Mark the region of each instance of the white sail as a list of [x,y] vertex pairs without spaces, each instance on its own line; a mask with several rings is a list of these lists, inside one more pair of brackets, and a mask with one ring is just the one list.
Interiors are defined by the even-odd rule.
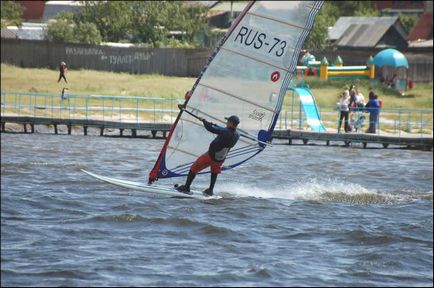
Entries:
[[236,146],[232,148],[223,165],[223,169],[228,169],[239,165],[263,150],[271,136],[281,109],[285,93],[294,72],[302,46],[313,25],[314,19],[322,4],[322,1],[259,1],[250,3],[236,20],[215,51],[190,92],[191,97],[185,103],[186,111],[181,111],[164,145],[156,164],[150,174],[150,182],[160,178],[182,176],[187,174],[192,163],[201,155],[206,152],[215,135],[206,131],[201,121],[191,115],[192,114],[221,126],[225,125],[224,117],[236,115],[241,119],[238,128],[242,135]]

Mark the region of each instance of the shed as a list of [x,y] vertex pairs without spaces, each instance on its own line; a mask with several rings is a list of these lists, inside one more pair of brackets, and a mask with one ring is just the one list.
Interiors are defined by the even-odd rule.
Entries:
[[329,40],[339,49],[358,49],[356,50],[365,49],[371,50],[374,49],[395,48],[401,50],[405,50],[408,45],[406,38],[407,38],[407,34],[402,24],[397,16],[391,17],[340,17],[333,27],[328,32]]

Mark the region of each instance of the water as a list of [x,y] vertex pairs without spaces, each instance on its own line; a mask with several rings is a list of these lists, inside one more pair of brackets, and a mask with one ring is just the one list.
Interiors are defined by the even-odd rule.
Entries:
[[[433,286],[433,152],[392,149],[365,149],[317,146],[275,145],[239,168],[221,174],[215,188],[224,199],[208,201],[181,199],[129,190],[103,183],[80,172],[81,167],[99,174],[136,181],[145,181],[164,140],[36,134],[1,134],[1,286]],[[203,189],[208,186],[209,175],[197,176],[193,188]],[[175,182],[161,180],[159,184]]]

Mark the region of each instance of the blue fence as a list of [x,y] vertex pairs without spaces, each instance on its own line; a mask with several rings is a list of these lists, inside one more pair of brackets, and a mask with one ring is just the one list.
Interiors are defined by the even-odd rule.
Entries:
[[28,93],[1,91],[1,115],[42,117],[51,118],[61,118],[112,121],[134,123],[172,123],[176,117],[179,111],[177,104],[182,102],[182,99],[155,98],[145,97],[119,96],[83,95],[69,95],[67,91],[63,91],[61,95],[37,93]]
[[[185,100],[181,98],[158,98],[123,96],[77,95],[68,95],[67,91],[60,95],[52,94],[1,91],[1,116],[25,116],[55,118],[78,119],[112,121],[132,123],[173,123],[179,111],[177,105]],[[424,136],[433,134],[433,110],[381,109],[377,130],[377,134],[412,135],[419,134]],[[291,103],[283,108],[276,129],[289,129],[310,130],[300,102],[290,101]],[[336,132],[339,119],[339,113],[334,105],[319,107],[320,117],[329,132]],[[350,124],[355,128],[352,133],[364,133],[369,125],[369,114],[364,111],[354,111],[350,116]]]

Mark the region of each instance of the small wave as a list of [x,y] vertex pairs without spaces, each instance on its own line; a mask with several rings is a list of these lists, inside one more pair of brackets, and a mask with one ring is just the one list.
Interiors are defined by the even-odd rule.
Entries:
[[270,199],[275,198],[289,200],[298,200],[328,202],[338,202],[354,204],[386,204],[401,203],[416,200],[432,200],[432,192],[424,193],[420,193],[404,191],[400,193],[387,193],[379,191],[375,189],[368,189],[358,184],[345,182],[345,181],[331,179],[321,181],[316,179],[312,179],[306,182],[298,182],[291,186],[285,185],[280,188],[276,187],[270,188],[260,188],[256,186],[252,186],[245,184],[230,184],[226,183],[221,185],[223,195],[235,197],[250,197]]
[[127,214],[122,214],[118,215],[108,215],[100,216],[102,215],[90,217],[87,221],[108,222],[142,222],[147,220],[147,219],[139,215]]
[[3,167],[10,168],[8,167],[15,168],[21,168],[38,167],[59,168],[63,168],[68,167],[76,169],[86,168],[80,164],[76,163],[58,163],[38,162],[23,162],[19,163],[7,162],[5,163],[1,163],[2,169]]
[[256,276],[260,277],[261,278],[271,278],[272,276],[268,270],[267,268],[266,268],[262,265],[255,265],[255,266],[247,270],[247,273],[252,273]]
[[398,241],[398,239],[392,236],[386,235],[375,235],[366,231],[362,230],[356,230],[352,231],[348,231],[346,236],[352,241],[354,241],[361,245],[378,245],[392,243],[396,241]]
[[178,217],[143,217],[139,215],[131,214],[121,214],[119,215],[114,215],[94,216],[86,219],[86,221],[109,222],[149,222],[154,224],[167,225],[172,225],[181,228],[196,228],[205,234],[213,234],[232,233],[233,231],[229,228],[218,226],[208,223],[197,221],[193,219]]

